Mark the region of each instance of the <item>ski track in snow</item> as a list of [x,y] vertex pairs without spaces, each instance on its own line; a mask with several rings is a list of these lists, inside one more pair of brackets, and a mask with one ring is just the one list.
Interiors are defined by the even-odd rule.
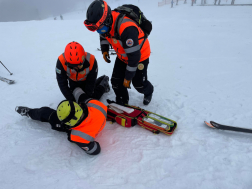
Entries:
[[[37,122],[21,116],[14,112],[16,106],[27,106],[35,109],[44,106],[56,108],[59,102],[64,99],[58,87],[55,77],[55,66],[57,58],[64,50],[65,45],[69,42],[74,40],[83,44],[85,50],[96,56],[99,68],[99,76],[105,74],[110,77],[113,69],[113,63],[109,64],[105,63],[101,54],[97,49],[99,45],[99,38],[97,33],[89,32],[82,24],[85,13],[70,13],[64,16],[64,21],[50,19],[39,21],[0,23],[1,29],[1,60],[14,74],[10,77],[4,68],[0,68],[0,76],[16,80],[16,84],[9,85],[0,81],[1,101],[0,173],[0,188],[10,189],[15,188],[113,188],[131,188],[144,189],[148,188],[205,189],[252,189],[252,167],[251,163],[252,155],[252,139],[250,134],[239,133],[211,129],[205,126],[203,121],[213,120],[228,125],[251,127],[252,117],[251,85],[252,81],[251,69],[252,51],[251,25],[252,17],[251,7],[216,7],[212,6],[206,7],[185,5],[180,2],[178,6],[171,9],[169,5],[158,8],[157,1],[149,1],[145,4],[140,1],[139,5],[148,18],[153,21],[153,30],[149,38],[152,52],[148,72],[148,76],[155,88],[152,102],[146,107],[142,105],[143,96],[134,89],[129,90],[130,104],[141,107],[174,120],[178,122],[178,127],[172,136],[167,136],[163,134],[156,135],[138,126],[131,128],[124,128],[115,123],[107,122],[106,126],[102,132],[98,135],[97,140],[101,145],[102,151],[98,156],[88,156],[76,145],[67,141],[66,134],[51,130],[49,124]],[[115,96],[112,90],[102,97],[101,101],[106,104],[106,99],[114,100]],[[112,63],[115,59],[115,55],[111,55]],[[112,8],[118,6],[118,2],[113,4]]]

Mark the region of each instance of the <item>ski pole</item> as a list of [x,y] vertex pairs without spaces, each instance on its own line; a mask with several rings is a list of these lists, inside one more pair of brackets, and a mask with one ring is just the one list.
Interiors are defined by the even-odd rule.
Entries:
[[6,69],[10,74],[10,75],[14,74],[10,72],[1,61],[0,62]]

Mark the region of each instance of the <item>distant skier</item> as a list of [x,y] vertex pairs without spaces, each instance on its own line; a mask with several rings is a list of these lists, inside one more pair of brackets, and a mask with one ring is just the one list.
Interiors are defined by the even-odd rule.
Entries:
[[56,76],[59,88],[66,99],[69,100],[74,101],[74,97],[72,92],[76,87],[80,87],[85,93],[87,97],[93,98],[99,100],[104,93],[110,91],[109,82],[109,77],[104,75],[97,79],[98,67],[97,62],[94,55],[84,51],[84,48],[79,43],[75,42],[70,42],[65,48],[64,53],[59,56],[57,61],[56,68]]
[[[107,111],[107,107],[102,103],[100,101],[89,98],[86,98],[84,91],[80,88],[76,88],[73,92],[76,102],[64,100],[58,106],[56,111],[48,107],[44,107],[32,109],[27,107],[19,106],[16,107],[16,111],[23,116],[27,116],[34,120],[37,120],[43,122],[49,122],[51,125],[51,129],[59,131],[68,133],[68,140],[75,143],[84,150],[87,154],[91,155],[95,155],[99,154],[101,149],[99,143],[95,141],[95,138],[101,131],[104,127],[106,123]],[[78,102],[79,104],[75,103]]]
[[[153,85],[148,81],[147,73],[148,63],[149,65],[150,47],[149,40],[147,39],[144,41],[145,34],[144,33],[137,23],[127,17],[123,17],[122,24],[116,28],[114,26],[119,17],[120,13],[116,11],[112,11],[105,1],[100,0],[96,0],[91,3],[87,10],[86,16],[87,17],[84,23],[88,30],[93,31],[97,31],[100,35],[100,39],[101,51],[102,51],[104,60],[108,63],[110,63],[109,50],[109,44],[111,44],[117,54],[117,56],[114,67],[111,79],[112,87],[116,95],[116,102],[121,105],[128,104],[129,96],[127,88],[130,88],[131,80],[135,89],[140,93],[144,94],[143,104],[147,105],[150,103],[154,89]],[[120,37],[120,41],[114,36],[116,31],[119,31]]]
[[60,14],[60,19],[63,20],[63,16],[61,15]]

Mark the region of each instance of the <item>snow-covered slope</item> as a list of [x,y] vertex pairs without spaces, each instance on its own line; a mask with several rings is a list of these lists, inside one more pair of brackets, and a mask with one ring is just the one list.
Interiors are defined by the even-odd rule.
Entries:
[[[86,51],[95,55],[99,65],[99,76],[105,74],[111,77],[113,64],[105,63],[100,52],[96,50],[99,45],[99,34],[88,31],[84,26],[85,12],[78,12],[64,15],[64,20],[53,20],[1,23],[0,59],[14,75],[9,76],[7,71],[0,65],[0,76],[16,79],[16,84],[12,85],[0,82],[1,100],[0,118],[1,122],[0,153],[0,188],[8,189],[45,188],[51,189],[56,188],[131,188],[144,189],[148,188],[205,189],[241,189],[250,189],[252,185],[251,175],[252,141],[251,135],[210,129],[203,124],[204,120],[213,120],[225,124],[247,127],[251,127],[252,117],[251,61],[252,41],[251,33],[252,29],[252,7],[244,6],[237,7],[225,6],[191,6],[180,1],[179,5],[171,9],[169,5],[158,8],[157,1],[140,1],[138,4],[153,24],[153,30],[149,38],[152,50],[148,72],[149,78],[155,88],[152,102],[145,108],[142,103],[143,96],[134,89],[130,89],[130,104],[142,107],[170,118],[177,121],[178,127],[172,136],[167,136],[163,134],[156,135],[138,126],[131,128],[126,128],[107,122],[105,129],[98,135],[97,140],[101,145],[102,151],[98,156],[92,157],[87,155],[76,145],[68,142],[65,134],[51,130],[48,124],[30,120],[17,114],[14,110],[17,105],[23,105],[33,108],[44,106],[56,108],[59,102],[64,99],[58,87],[55,75],[55,66],[57,58],[64,50],[66,44],[71,41],[78,41],[83,45]],[[114,100],[115,96],[112,90],[100,100],[106,104],[106,98]],[[116,0],[113,8],[119,4]],[[111,56],[113,62],[116,57]]]

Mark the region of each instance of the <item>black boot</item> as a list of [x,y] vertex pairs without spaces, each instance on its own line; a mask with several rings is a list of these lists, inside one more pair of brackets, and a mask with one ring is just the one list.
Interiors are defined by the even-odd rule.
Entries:
[[103,78],[99,84],[100,85],[105,88],[105,91],[106,93],[110,91],[109,81],[109,77],[105,75],[101,77],[103,77]]
[[128,100],[125,100],[119,97],[116,97],[116,103],[120,105],[124,105],[123,106],[128,104]]
[[144,95],[143,105],[144,103],[144,105],[148,105],[151,101],[152,97],[152,94],[148,95]]
[[18,105],[15,109],[15,111],[19,113],[20,115],[30,117],[29,114],[28,114],[31,109],[27,107],[19,106]]

